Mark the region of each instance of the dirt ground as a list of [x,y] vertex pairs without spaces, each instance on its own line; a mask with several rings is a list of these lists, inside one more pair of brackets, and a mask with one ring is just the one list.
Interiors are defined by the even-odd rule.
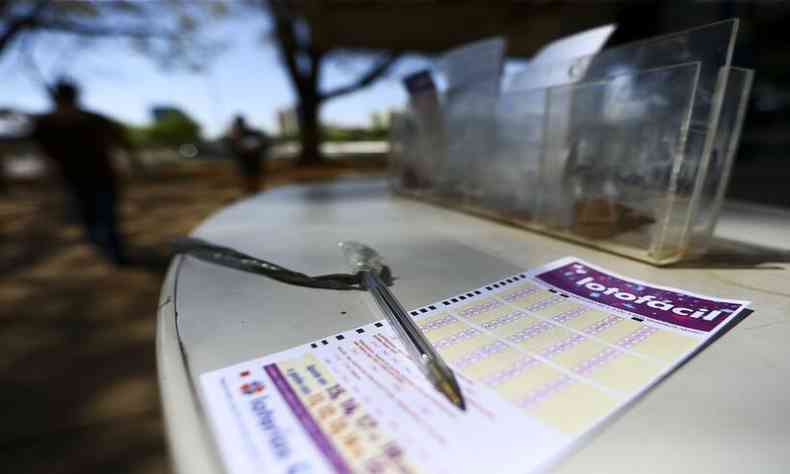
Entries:
[[[149,474],[170,472],[159,401],[155,357],[155,309],[167,262],[167,241],[185,234],[210,214],[240,197],[237,179],[227,162],[196,162],[153,169],[150,177],[128,179],[123,200],[123,229],[137,265],[120,269],[107,264],[82,239],[80,227],[69,219],[63,195],[55,185],[41,182],[12,183],[8,193],[0,196],[0,418],[0,467],[8,473],[122,473]],[[265,190],[295,182],[332,179],[338,176],[383,173],[382,160],[349,160],[312,168],[297,168],[283,163],[271,172]]]

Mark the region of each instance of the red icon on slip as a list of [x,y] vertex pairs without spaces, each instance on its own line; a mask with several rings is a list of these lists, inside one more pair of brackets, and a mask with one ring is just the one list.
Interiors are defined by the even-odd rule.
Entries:
[[253,382],[243,384],[240,388],[242,393],[246,395],[250,395],[264,392],[264,388],[265,388],[263,384],[257,381],[251,381]]

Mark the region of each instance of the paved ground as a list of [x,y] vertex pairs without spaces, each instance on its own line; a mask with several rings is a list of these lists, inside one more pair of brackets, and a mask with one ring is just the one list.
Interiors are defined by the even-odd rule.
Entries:
[[[198,163],[154,172],[151,178],[131,180],[127,185],[123,208],[124,230],[140,265],[118,270],[104,262],[81,239],[80,228],[68,222],[62,197],[55,186],[42,183],[14,184],[9,195],[0,198],[0,378],[0,471],[12,473],[169,473],[157,388],[154,346],[156,301],[166,266],[166,244],[172,238],[183,235],[212,212],[239,197],[235,179],[226,163]],[[269,187],[302,180],[330,179],[339,175],[381,172],[382,167],[358,162],[308,169],[283,168],[274,172]]]

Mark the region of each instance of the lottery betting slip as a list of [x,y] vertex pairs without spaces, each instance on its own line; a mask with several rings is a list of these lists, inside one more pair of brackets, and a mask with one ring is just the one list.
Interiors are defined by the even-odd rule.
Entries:
[[745,310],[748,302],[710,297],[629,279],[574,258],[569,257],[414,310],[409,313],[456,374],[468,407],[462,412],[440,395],[412,362],[384,320],[292,348],[201,375],[201,398],[228,474],[265,473],[524,473],[546,469],[577,445],[585,435],[650,388],[699,349]]

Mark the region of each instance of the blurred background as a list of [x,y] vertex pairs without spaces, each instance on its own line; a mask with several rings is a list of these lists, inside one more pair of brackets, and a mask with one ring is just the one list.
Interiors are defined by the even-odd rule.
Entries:
[[399,79],[426,66],[436,55],[449,48],[492,35],[505,35],[509,44],[505,75],[516,73],[541,46],[563,36],[608,23],[619,25],[607,47],[737,16],[742,20],[734,64],[756,70],[755,83],[727,198],[790,208],[790,35],[786,34],[790,5],[780,2],[589,2],[299,1],[121,0],[94,1],[0,0],[0,369],[0,465],[8,472],[83,472],[166,473],[169,469],[158,397],[154,347],[157,296],[169,260],[168,242],[187,233],[208,215],[242,197],[292,183],[386,173],[390,118],[408,99]]

